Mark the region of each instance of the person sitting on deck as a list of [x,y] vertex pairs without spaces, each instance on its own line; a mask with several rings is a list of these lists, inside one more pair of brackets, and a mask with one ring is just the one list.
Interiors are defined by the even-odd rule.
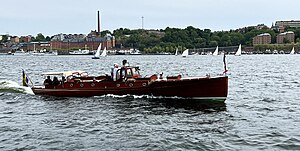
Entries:
[[62,79],[61,84],[64,84],[65,80],[66,80],[65,76],[62,76]]
[[55,86],[60,84],[60,83],[57,77],[55,76],[54,75],[53,82],[54,87]]
[[44,85],[52,85],[52,79],[51,81],[50,76],[49,77],[48,75],[46,80],[45,78]]

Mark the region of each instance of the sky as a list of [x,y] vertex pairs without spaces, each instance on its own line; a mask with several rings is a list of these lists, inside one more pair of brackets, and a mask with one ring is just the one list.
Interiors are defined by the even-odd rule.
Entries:
[[260,24],[264,24],[270,27],[275,21],[282,20],[300,20],[299,11],[300,1],[296,0],[204,0],[1,0],[0,9],[0,35],[6,34],[18,36],[32,35],[36,36],[39,32],[46,36],[50,36],[61,33],[72,34],[87,34],[92,30],[97,30],[97,11],[101,11],[101,30],[108,30],[112,31],[121,28],[138,29],[142,28],[142,21],[144,29],[165,29],[166,27],[179,28],[185,28],[189,26],[202,29],[210,29],[213,31],[226,31],[232,29],[236,29],[248,26]]

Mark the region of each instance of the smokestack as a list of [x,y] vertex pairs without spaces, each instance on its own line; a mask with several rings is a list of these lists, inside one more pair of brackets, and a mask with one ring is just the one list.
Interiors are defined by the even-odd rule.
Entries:
[[98,33],[101,37],[100,32],[100,15],[99,10],[97,14],[98,14]]

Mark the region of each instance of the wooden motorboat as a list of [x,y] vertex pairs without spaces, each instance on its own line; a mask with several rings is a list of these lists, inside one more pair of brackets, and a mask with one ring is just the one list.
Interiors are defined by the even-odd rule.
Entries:
[[[116,95],[146,95],[156,97],[163,97],[170,98],[174,97],[179,98],[197,99],[214,100],[225,100],[228,92],[228,76],[225,74],[217,76],[189,77],[182,77],[181,75],[173,76],[166,76],[154,74],[148,77],[142,77],[139,72],[139,67],[133,66],[128,66],[124,65],[123,67],[116,69],[116,72],[110,75],[90,76],[87,72],[79,71],[57,72],[53,72],[43,73],[42,75],[47,78],[42,86],[30,86],[35,95],[43,95],[63,97],[83,97],[100,96],[109,94]],[[52,76],[55,80],[50,80]]]

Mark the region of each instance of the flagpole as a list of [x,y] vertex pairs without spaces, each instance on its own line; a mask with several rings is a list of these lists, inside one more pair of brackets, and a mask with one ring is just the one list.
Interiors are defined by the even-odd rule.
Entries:
[[[28,78],[29,81],[30,81],[31,84],[32,84],[32,86],[34,86],[34,84],[33,84],[32,80],[27,75],[25,72],[23,68],[22,71],[24,75],[23,75],[23,80],[24,80],[24,77],[26,81],[26,78]],[[24,81],[23,82],[24,82]]]
[[224,51],[223,61],[224,65],[224,70],[223,74],[225,74],[226,76],[226,74],[228,70],[227,71],[226,60],[226,56]]

